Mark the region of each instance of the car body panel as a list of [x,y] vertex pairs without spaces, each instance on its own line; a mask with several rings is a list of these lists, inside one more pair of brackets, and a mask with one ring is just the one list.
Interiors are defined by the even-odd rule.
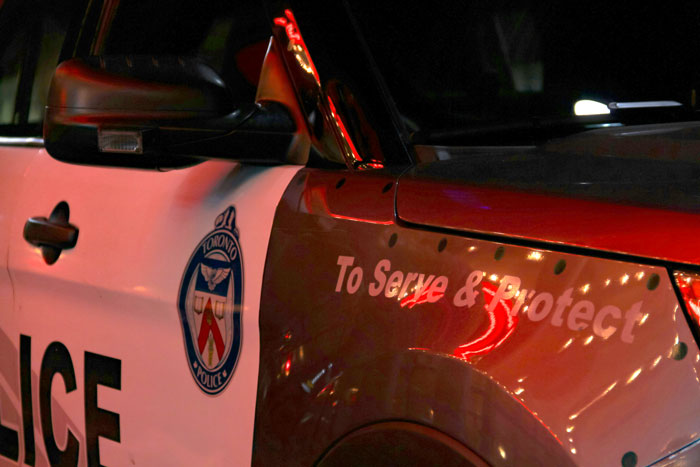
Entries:
[[16,147],[0,147],[0,162],[3,182],[0,186],[0,245],[4,246],[0,254],[0,311],[0,352],[3,370],[0,374],[0,431],[4,431],[5,426],[17,435],[22,425],[21,396],[17,379],[19,375],[19,346],[18,317],[16,313],[12,312],[14,305],[14,292],[8,266],[10,239],[17,235],[12,229],[12,221],[16,206],[19,200],[19,190],[24,180],[25,171],[40,149],[25,149],[24,157],[18,157]]
[[[80,445],[80,466],[86,463],[86,415],[85,392],[89,376],[83,366],[86,351],[120,361],[120,389],[100,386],[97,407],[119,414],[119,443],[103,435],[99,443],[99,456],[104,465],[152,464],[220,464],[233,460],[244,465],[250,461],[258,363],[258,313],[264,260],[275,207],[297,167],[256,168],[231,162],[206,162],[187,169],[165,173],[68,165],[54,160],[41,149],[26,172],[20,187],[12,231],[21,233],[24,220],[32,216],[47,215],[60,200],[70,204],[70,221],[81,230],[75,249],[64,250],[55,265],[46,265],[39,250],[17,235],[10,237],[10,268],[16,299],[13,315],[17,320],[17,332],[11,338],[16,347],[20,334],[31,338],[32,395],[35,411],[39,412],[43,359],[50,344],[58,342],[68,349],[78,389],[67,394],[59,376],[52,379],[53,428],[57,445],[64,450],[68,428]],[[189,259],[202,239],[214,228],[214,221],[229,205],[235,206],[243,268],[242,349],[228,388],[217,396],[206,395],[196,384],[187,362],[177,304],[179,286]],[[47,458],[41,447],[46,430],[36,414],[34,423],[38,465],[46,465]],[[2,375],[16,375],[17,359],[3,359]],[[15,380],[10,382],[16,393],[20,384]]]
[[[390,176],[326,173],[309,169],[300,172],[287,190],[276,216],[265,274],[261,321],[261,362],[254,462],[264,466],[287,456],[302,466],[316,460],[333,440],[375,421],[401,420],[428,425],[463,443],[492,465],[537,464],[618,465],[627,451],[634,451],[642,464],[651,463],[693,442],[700,431],[700,385],[697,378],[700,355],[665,268],[559,251],[470,238],[456,233],[434,232],[396,222],[390,193],[395,189]],[[420,273],[433,284],[416,295]],[[689,352],[677,361],[673,350],[684,346]],[[289,270],[304,270],[303,278],[290,279]],[[492,294],[501,299],[489,310]]]
[[[700,356],[697,326],[689,319],[672,275],[676,269],[700,271],[700,251],[692,234],[700,228],[697,158],[700,124],[691,122],[645,125],[655,112],[638,120],[547,118],[508,123],[525,109],[518,100],[496,100],[501,71],[543,66],[537,57],[508,64],[510,53],[540,42],[530,31],[528,8],[483,8],[467,19],[451,16],[452,29],[484,46],[498,38],[500,50],[463,49],[481,57],[441,53],[451,41],[443,24],[387,5],[388,22],[375,4],[368,11],[372,20],[360,25],[349,2],[291,2],[265,1],[272,36],[255,101],[281,104],[291,110],[299,139],[279,161],[306,163],[308,167],[237,164],[235,151],[210,153],[193,144],[191,166],[167,172],[71,165],[50,158],[38,137],[0,143],[0,465],[329,465],[360,459],[397,464],[518,465],[695,465],[700,457]],[[260,47],[252,8],[230,15],[217,3],[132,3],[134,15],[123,1],[77,5],[84,17],[71,26],[61,57],[118,53],[130,69],[135,51],[158,68],[161,53],[215,53],[223,71]],[[70,222],[80,229],[77,245],[48,266],[40,249],[21,238],[28,218],[47,215],[62,201],[70,207]],[[399,74],[387,74],[366,30],[400,31],[405,19],[410,26],[401,41],[416,53],[400,55],[390,40],[389,57],[409,60]],[[30,59],[22,65],[15,107],[34,108]],[[202,330],[217,318],[230,330],[222,353]],[[506,110],[504,122],[482,121],[469,103],[473,96],[490,110]],[[201,309],[200,297],[223,298],[226,319]],[[433,144],[530,143],[547,139],[546,145],[513,147],[427,146]],[[433,130],[410,112],[431,107],[433,123],[460,126]],[[245,86],[253,91],[258,60],[249,58]],[[552,54],[569,42],[567,28],[549,28],[558,38]],[[420,78],[404,97],[392,86],[414,76]],[[135,37],[171,37],[184,40],[153,45]],[[6,128],[23,135],[21,111]],[[456,93],[444,86],[454,78],[470,88]],[[200,379],[202,367],[231,380]],[[429,57],[430,67],[422,72],[416,57]],[[269,140],[261,133],[249,136],[267,148]],[[132,133],[159,133],[139,123]],[[600,128],[560,139],[550,138],[593,127]],[[165,8],[170,13],[151,22],[151,15]],[[213,268],[205,259],[235,264]],[[427,3],[425,11],[437,16],[442,11]],[[127,166],[117,151],[111,164]],[[440,75],[441,63],[458,73]]]
[[[700,193],[697,189],[698,169],[685,152],[664,152],[659,148],[679,146],[677,132],[692,145],[700,136],[697,125],[647,125],[640,129],[627,128],[627,137],[593,131],[563,139],[541,147],[499,148],[454,148],[422,146],[420,152],[434,156],[433,161],[417,165],[401,177],[398,187],[397,210],[399,219],[408,223],[518,239],[574,246],[672,262],[696,264],[700,261],[700,248],[688,232],[700,227]],[[655,145],[645,143],[653,136]]]

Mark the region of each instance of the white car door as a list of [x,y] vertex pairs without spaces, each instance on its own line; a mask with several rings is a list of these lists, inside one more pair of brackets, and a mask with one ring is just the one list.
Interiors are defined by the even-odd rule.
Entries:
[[[275,209],[283,192],[300,166],[257,167],[229,161],[209,161],[167,172],[74,165],[56,161],[42,148],[0,147],[0,307],[0,465],[246,465],[251,459],[259,355],[258,316],[264,263]],[[100,15],[86,15],[81,27],[98,17],[101,25],[94,37],[83,30],[74,36],[91,46],[91,53],[155,53],[194,53],[211,59],[219,69],[238,68],[238,80],[253,88],[267,40],[261,44],[251,11],[235,12],[215,2],[176,2],[124,2],[106,2]],[[41,119],[30,110],[24,121]],[[18,0],[7,0],[0,15],[7,5],[23,3]],[[0,125],[5,109],[0,103]],[[0,92],[5,83],[0,73]]]
[[[13,230],[14,217],[28,168],[41,151],[40,124],[43,103],[41,89],[45,87],[59,56],[68,25],[72,19],[82,17],[80,2],[61,5],[47,5],[48,2],[27,2],[20,0],[8,0],[0,3],[0,465],[15,465],[21,460],[27,465],[35,465],[34,457],[23,455],[23,443],[33,439],[33,430],[24,431],[23,426],[32,424],[31,399],[20,388],[28,385],[31,377],[29,357],[29,340],[21,335],[19,326],[21,305],[15,299],[15,289],[9,269],[10,243],[17,237],[21,238],[22,231]],[[39,4],[43,5],[41,9],[35,8]]]
[[0,138],[0,165],[2,169],[0,173],[0,245],[2,249],[0,253],[0,462],[5,459],[17,460],[19,455],[19,435],[22,424],[20,377],[26,377],[26,359],[22,361],[21,350],[27,350],[21,346],[18,328],[18,317],[14,310],[14,295],[13,286],[8,269],[9,250],[10,240],[15,233],[11,227],[13,216],[25,170],[39,149],[17,146],[9,143],[17,143],[19,139]]
[[[250,463],[259,355],[258,314],[263,268],[275,208],[297,167],[260,168],[213,161],[166,173],[69,165],[54,160],[42,150],[27,170],[12,224],[10,268],[14,285],[18,331],[31,346],[32,385],[21,392],[31,392],[37,460],[95,462],[110,466],[143,463],[150,465],[217,465],[232,461],[241,465]],[[41,251],[19,236],[28,218],[47,215],[63,200],[70,208],[69,222],[80,230],[74,249],[65,250],[53,265],[46,264]],[[226,271],[226,263],[235,264],[238,259],[241,268]],[[184,317],[178,308],[180,301],[188,301]],[[223,313],[232,303],[241,305],[232,313]],[[219,276],[206,270],[224,267]]]

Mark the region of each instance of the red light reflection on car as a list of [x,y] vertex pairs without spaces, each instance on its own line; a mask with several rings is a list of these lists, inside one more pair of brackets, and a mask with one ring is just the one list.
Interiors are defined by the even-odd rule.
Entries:
[[519,317],[510,315],[513,304],[513,300],[500,300],[491,312],[488,310],[497,290],[497,286],[489,282],[485,282],[482,288],[485,301],[485,308],[488,312],[489,326],[487,330],[479,337],[471,341],[456,348],[453,355],[468,361],[474,356],[486,354],[502,345],[512,334],[515,330]]
[[548,425],[533,411],[520,399],[512,394],[511,397],[523,406],[530,414],[532,416],[552,435],[559,444],[563,446],[563,442],[560,439]]
[[297,23],[291,10],[286,8],[284,17],[277,17],[273,19],[274,24],[283,27],[289,40],[288,49],[294,53],[296,59],[301,67],[307,72],[313,75],[317,83],[320,83],[320,79],[314,64],[309,55],[308,50],[299,31]]
[[342,119],[338,113],[336,108],[331,98],[329,96],[327,99],[332,116],[342,135],[344,139],[347,143],[352,153],[354,159],[358,162],[362,162],[362,159],[355,147],[353,142],[344,124]]
[[[273,19],[274,24],[283,27],[289,41],[287,49],[292,52],[302,69],[313,76],[317,84],[320,86],[320,78],[303,39],[294,16],[290,9],[286,9],[284,17],[277,17]],[[331,98],[329,96],[327,100],[331,116],[348,146],[355,163],[363,161],[358,152]],[[371,161],[372,164],[380,164],[380,167],[369,165],[367,167],[376,168],[383,168],[383,164],[377,161]]]
[[[429,301],[436,302],[444,296],[444,293],[437,293],[433,292],[433,287],[431,286],[423,291],[418,291],[408,295],[401,299],[400,306],[405,308],[406,306],[410,309],[417,305],[425,303]],[[416,296],[419,292],[420,294],[418,297]]]
[[292,355],[290,354],[284,364],[284,374],[285,376],[289,376],[291,367],[292,359]]
[[676,271],[674,275],[680,291],[685,302],[688,313],[696,325],[700,325],[700,276],[696,274],[680,272]]
[[319,185],[315,186],[312,186],[305,190],[303,197],[306,212],[313,213],[321,213],[326,214],[335,219],[382,225],[392,225],[395,223],[391,220],[385,221],[339,214],[332,211],[328,204],[327,195],[327,187],[324,185]]
[[364,164],[359,167],[360,171],[367,168],[376,169],[382,169],[384,168],[384,164],[382,162],[374,160],[371,160],[371,161]]

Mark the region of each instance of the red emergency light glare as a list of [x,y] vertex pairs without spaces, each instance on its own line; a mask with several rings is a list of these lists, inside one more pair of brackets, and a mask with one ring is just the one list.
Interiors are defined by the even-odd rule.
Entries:
[[[334,213],[331,209],[328,204],[326,188],[323,186],[317,186],[309,189],[304,192],[304,203],[306,208],[306,212],[311,213],[322,213],[327,214],[336,219],[367,223],[381,225],[394,225],[394,220],[383,221],[374,219],[356,217]],[[314,200],[319,200],[318,206],[315,206]],[[320,208],[320,212],[317,208],[316,207]]]
[[297,24],[294,15],[290,9],[285,9],[285,14],[289,21],[289,25],[286,27],[287,33],[290,39],[291,40],[302,41],[301,36],[298,30]]
[[363,170],[368,168],[375,169],[382,169],[384,168],[384,164],[382,162],[374,160],[370,161],[360,165],[358,169]]
[[690,317],[696,326],[700,326],[700,274],[676,271],[674,273],[674,278],[680,291],[687,310]]
[[[299,30],[295,17],[290,9],[285,9],[285,17],[277,17],[273,19],[274,24],[283,27],[293,50],[296,50],[296,55],[297,59],[304,69],[313,75],[317,83],[320,83],[320,78]],[[340,115],[338,114],[332,99],[328,97],[328,104],[330,108],[331,115],[348,146],[356,163],[364,161],[360,156]],[[370,167],[375,168],[383,168],[382,164],[372,160]]]
[[290,354],[284,364],[284,372],[285,376],[289,376],[291,367],[292,359],[292,358],[291,354]]
[[290,41],[295,42],[301,41],[301,37],[296,27],[296,23],[293,14],[288,8],[285,12],[286,17],[278,17],[274,18],[273,22],[278,25],[284,28]]
[[313,75],[317,83],[320,83],[320,79],[317,71],[304,42],[293,14],[291,10],[287,9],[286,8],[284,17],[277,17],[273,19],[274,24],[283,27],[290,43],[290,47],[297,49],[297,59],[304,68]]
[[430,286],[429,288],[418,295],[420,291],[417,291],[401,299],[400,304],[401,307],[407,307],[411,309],[416,305],[422,304],[428,302],[430,298],[432,302],[436,302],[444,296],[444,293],[440,292],[439,293],[434,291],[434,287]]
[[337,110],[330,96],[327,99],[331,113],[331,115],[335,121],[343,137],[346,141],[352,153],[353,157],[356,161],[361,162],[362,159],[357,151],[340,115],[337,112]]
[[476,355],[484,355],[489,353],[499,347],[507,340],[508,340],[515,330],[518,322],[518,316],[512,316],[511,311],[513,304],[513,299],[499,301],[492,311],[489,311],[491,302],[495,297],[498,288],[496,285],[486,282],[482,288],[485,303],[484,307],[488,314],[489,322],[489,327],[482,335],[471,341],[456,348],[453,355],[468,361]]

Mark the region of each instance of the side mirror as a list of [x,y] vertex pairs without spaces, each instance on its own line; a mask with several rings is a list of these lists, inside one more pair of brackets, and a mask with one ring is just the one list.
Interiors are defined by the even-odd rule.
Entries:
[[236,105],[222,80],[212,68],[197,60],[178,57],[125,56],[104,56],[69,60],[59,65],[51,82],[43,130],[46,149],[56,159],[72,163],[158,169],[181,167],[194,164],[204,158],[217,158],[267,164],[277,164],[289,162],[288,154],[299,132],[289,109],[281,103],[268,101]]

